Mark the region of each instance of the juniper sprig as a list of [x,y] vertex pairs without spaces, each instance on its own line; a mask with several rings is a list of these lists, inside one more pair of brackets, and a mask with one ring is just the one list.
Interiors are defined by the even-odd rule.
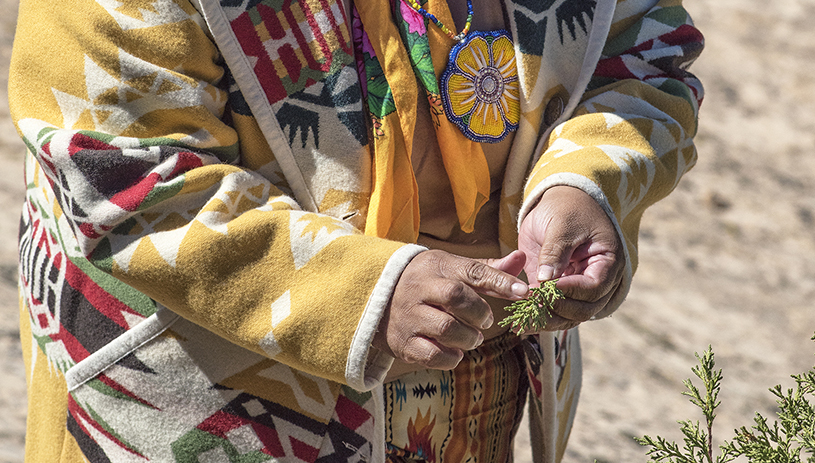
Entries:
[[556,287],[557,279],[544,282],[539,287],[530,289],[531,294],[528,298],[514,302],[504,309],[513,313],[498,323],[503,327],[510,325],[513,330],[517,329],[517,334],[520,335],[529,330],[535,332],[543,330],[547,321],[551,316],[550,312],[555,301],[561,299],[565,299],[564,293]]
[[681,394],[688,397],[690,402],[700,409],[705,418],[705,423],[701,424],[697,421],[685,420],[679,421],[681,431],[684,436],[684,446],[680,447],[677,443],[668,441],[660,436],[653,438],[647,435],[642,438],[634,438],[639,444],[650,448],[647,452],[651,462],[686,463],[726,463],[732,461],[737,455],[729,443],[719,446],[721,453],[714,458],[713,427],[716,411],[720,404],[718,397],[723,376],[721,369],[715,369],[715,359],[711,346],[701,355],[695,354],[699,364],[691,369],[695,376],[703,382],[704,392],[699,389],[689,378],[684,381],[686,390]]
[[646,436],[636,439],[640,444],[649,448],[647,452],[651,462],[684,463],[726,463],[745,456],[748,463],[815,463],[815,400],[815,367],[799,375],[791,375],[797,385],[785,391],[778,385],[770,389],[778,404],[777,420],[769,420],[757,412],[752,427],[743,426],[735,430],[735,438],[719,446],[720,454],[714,458],[714,449],[711,435],[716,409],[719,405],[718,396],[721,387],[722,373],[714,368],[715,364],[711,347],[701,356],[697,355],[700,364],[691,370],[703,382],[705,390],[704,394],[688,380],[684,381],[687,389],[684,393],[696,407],[700,408],[705,418],[705,425],[689,421],[679,421],[684,438],[684,447],[659,436],[653,438]]

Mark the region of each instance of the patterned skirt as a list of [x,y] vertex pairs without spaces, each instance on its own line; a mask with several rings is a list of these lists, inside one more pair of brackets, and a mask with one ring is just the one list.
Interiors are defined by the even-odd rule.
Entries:
[[521,341],[516,335],[508,333],[483,343],[479,348],[466,353],[459,365],[452,371],[424,370],[408,374],[385,385],[384,391],[385,397],[387,461],[392,463],[411,462],[442,462],[447,463],[480,462],[499,463],[512,461],[513,440],[521,420],[529,386],[523,356]]

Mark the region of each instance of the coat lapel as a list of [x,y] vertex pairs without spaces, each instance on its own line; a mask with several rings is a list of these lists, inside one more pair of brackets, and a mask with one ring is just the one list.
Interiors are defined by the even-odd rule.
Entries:
[[226,63],[275,156],[297,200],[305,209],[327,213],[339,217],[358,216],[370,190],[370,160],[367,123],[355,61],[348,16],[341,1],[335,0],[200,0],[198,4]]

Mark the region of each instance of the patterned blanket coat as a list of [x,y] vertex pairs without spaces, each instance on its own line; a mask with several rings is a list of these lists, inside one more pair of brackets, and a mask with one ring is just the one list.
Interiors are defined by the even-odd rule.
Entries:
[[[371,117],[355,66],[348,4],[331,0],[80,0],[68,4],[46,0],[21,1],[9,86],[12,116],[28,148],[25,172],[27,192],[20,228],[21,334],[28,371],[29,405],[26,456],[30,462],[251,461],[382,461],[384,457],[381,382],[392,360],[369,345],[401,270],[421,248],[414,244],[419,217],[409,155],[412,127],[404,112],[415,111],[416,94],[404,90],[390,60],[381,60],[395,110],[383,118]],[[669,193],[695,161],[693,138],[703,88],[685,68],[700,52],[703,40],[678,0],[505,0],[516,49],[522,97],[520,126],[509,157],[501,207],[500,237],[505,251],[516,248],[518,222],[548,186],[569,185],[584,189],[608,212],[626,246],[626,276],[605,316],[624,299],[636,262],[638,224],[644,209]],[[528,353],[536,460],[554,462],[562,455],[577,401],[581,370],[576,330],[538,336],[540,351]],[[377,4],[358,1],[363,22]]]

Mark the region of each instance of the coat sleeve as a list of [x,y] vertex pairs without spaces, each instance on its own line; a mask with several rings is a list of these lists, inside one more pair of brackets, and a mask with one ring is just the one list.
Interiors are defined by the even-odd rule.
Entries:
[[625,245],[627,262],[625,279],[610,304],[598,317],[610,315],[624,299],[637,263],[637,240],[640,220],[646,208],[668,195],[687,171],[695,164],[697,156],[693,138],[697,130],[698,109],[703,97],[703,89],[697,78],[686,70],[703,49],[703,38],[678,0],[633,0],[618,3],[610,34],[588,90],[571,118],[554,128],[545,143],[543,153],[534,166],[526,184],[521,218],[531,209],[546,189],[557,184],[579,187],[596,199],[608,213]]
[[241,166],[241,141],[225,115],[228,90],[223,84],[224,68],[196,10],[186,2],[160,1],[151,3],[80,0],[68,6],[45,0],[30,0],[21,3],[9,88],[13,119],[44,179],[54,203],[33,205],[63,220],[81,256],[92,264],[182,316],[239,345],[315,375],[368,390],[383,378],[392,360],[368,347],[400,273],[421,247],[366,236],[342,220],[303,210],[286,192],[285,183]]

